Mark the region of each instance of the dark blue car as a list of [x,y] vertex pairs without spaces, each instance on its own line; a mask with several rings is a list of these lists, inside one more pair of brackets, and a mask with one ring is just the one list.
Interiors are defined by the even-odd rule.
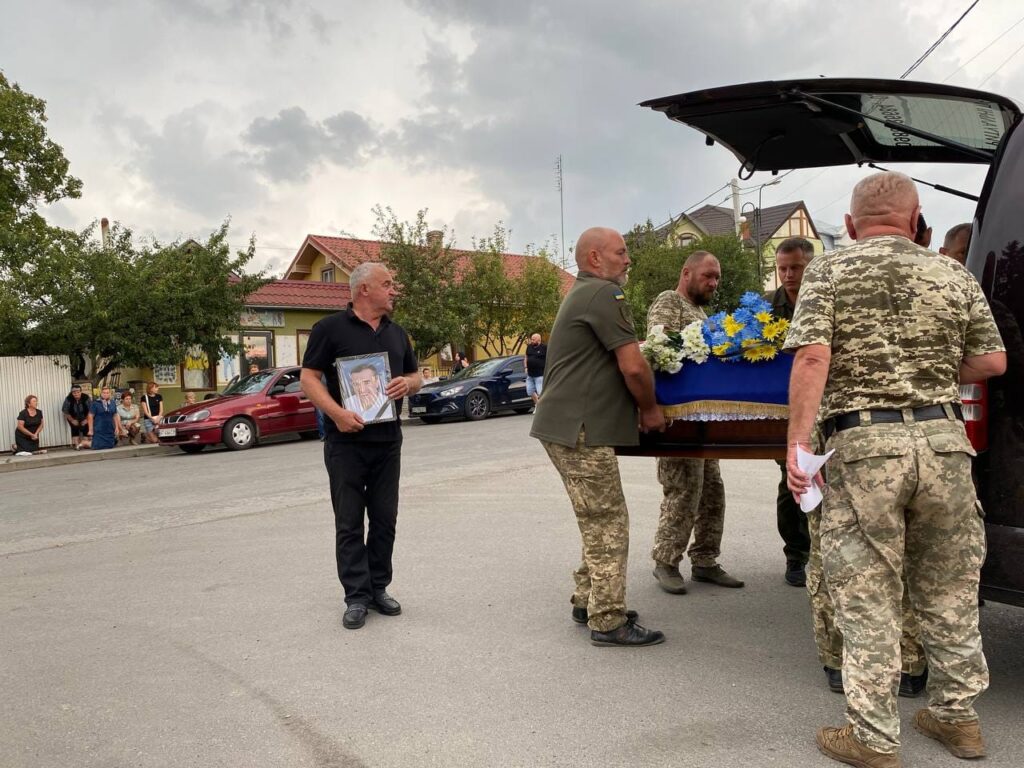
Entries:
[[423,387],[420,392],[410,398],[411,413],[429,424],[436,423],[445,417],[454,416],[475,420],[485,419],[490,413],[511,410],[517,413],[528,413],[533,406],[532,400],[526,391],[524,361],[522,355],[492,358],[478,362],[449,378]]

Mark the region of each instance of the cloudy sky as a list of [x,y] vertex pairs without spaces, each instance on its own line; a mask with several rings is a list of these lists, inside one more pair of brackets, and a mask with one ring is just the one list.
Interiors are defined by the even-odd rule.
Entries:
[[[79,228],[104,215],[160,239],[203,235],[230,215],[234,244],[256,234],[258,265],[279,273],[308,233],[371,236],[373,205],[390,205],[404,219],[427,207],[431,224],[449,227],[463,247],[501,222],[512,229],[512,250],[557,239],[560,227],[554,160],[563,155],[566,239],[571,243],[583,228],[597,224],[625,229],[648,218],[660,224],[728,182],[739,165],[724,148],[705,148],[702,136],[636,104],[648,98],[743,81],[812,76],[898,77],[967,7],[971,0],[659,0],[501,0],[335,0],[0,0],[0,67],[9,79],[48,102],[50,136],[63,146],[85,189],[81,200],[60,203],[47,212],[53,222]],[[983,0],[910,78],[992,90],[1024,103],[1024,26],[1021,0]],[[865,170],[798,171],[763,192],[765,206],[803,198],[815,219],[840,224],[851,186]],[[924,210],[937,232],[970,217],[974,205],[939,193],[923,191]],[[984,178],[976,167],[912,168],[921,176],[977,192]]]

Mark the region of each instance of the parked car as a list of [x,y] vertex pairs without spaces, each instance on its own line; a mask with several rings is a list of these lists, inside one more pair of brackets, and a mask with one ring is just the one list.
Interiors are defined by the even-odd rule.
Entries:
[[[1024,607],[1024,334],[1024,161],[1024,130],[1019,106],[1003,96],[945,85],[904,81],[824,78],[734,85],[655,99],[641,104],[704,133],[707,145],[722,144],[740,160],[743,173],[856,164],[913,162],[934,163],[978,163],[990,166],[980,198],[959,190],[939,189],[978,201],[966,264],[984,289],[1008,351],[1007,373],[984,384],[961,387],[967,432],[979,454],[974,463],[975,480],[985,512],[988,554],[982,573],[982,597]],[[686,443],[678,441],[661,447],[673,451],[707,450],[708,446],[694,442],[690,434]]]
[[244,450],[252,447],[265,437],[278,434],[297,433],[306,439],[318,436],[314,406],[302,392],[299,379],[301,369],[296,366],[263,370],[234,382],[219,396],[171,411],[158,427],[157,434],[161,444],[176,446],[186,453],[199,453],[207,446],[222,443],[232,450]]
[[532,399],[526,392],[526,375],[523,357],[519,355],[493,358],[477,362],[448,378],[426,386],[410,398],[411,415],[420,417],[427,424],[436,423],[446,417],[463,417],[470,420],[480,420],[495,412],[511,410],[521,414],[528,413],[533,406]]

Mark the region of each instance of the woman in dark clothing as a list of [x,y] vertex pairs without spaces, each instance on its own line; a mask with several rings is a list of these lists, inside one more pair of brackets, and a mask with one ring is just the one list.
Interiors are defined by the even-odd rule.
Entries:
[[91,403],[88,420],[92,449],[106,449],[116,447],[116,436],[122,429],[115,403],[111,399],[111,387],[102,387],[100,399]]
[[39,447],[39,437],[42,431],[44,424],[42,411],[38,409],[38,399],[33,395],[29,395],[24,399],[25,408],[18,414],[15,433],[15,443],[12,447],[16,455],[27,455],[35,453],[47,453]]
[[82,392],[82,387],[78,384],[74,384],[62,407],[62,412],[71,429],[72,441],[73,446],[78,449],[86,438],[88,431],[87,421],[89,410],[90,397]]

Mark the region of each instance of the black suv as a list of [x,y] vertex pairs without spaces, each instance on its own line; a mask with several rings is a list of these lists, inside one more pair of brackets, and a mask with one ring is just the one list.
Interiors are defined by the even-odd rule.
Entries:
[[980,198],[958,190],[943,190],[978,201],[966,267],[977,277],[989,301],[1007,349],[1007,373],[984,384],[961,388],[969,436],[979,453],[974,466],[975,479],[986,516],[988,555],[982,574],[983,597],[1024,607],[1024,334],[1020,328],[1024,322],[1024,134],[1019,107],[1008,99],[994,94],[937,84],[867,79],[811,79],[752,83],[705,90],[646,101],[643,105],[705,133],[707,145],[723,144],[741,161],[743,173],[856,164],[915,162],[988,164],[989,170]]

